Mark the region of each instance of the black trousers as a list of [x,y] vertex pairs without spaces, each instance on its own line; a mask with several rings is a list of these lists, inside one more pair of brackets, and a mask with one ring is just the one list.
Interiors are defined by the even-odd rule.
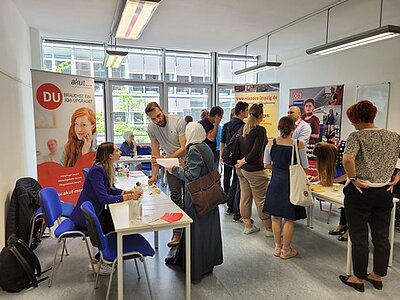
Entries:
[[[166,171],[166,176],[168,184],[170,191],[170,196],[172,201],[181,208],[183,209],[184,207],[183,203],[183,199],[185,195],[185,182],[171,174],[167,172]],[[175,233],[181,233],[182,229],[178,228],[180,229],[175,228],[173,231]]]
[[[225,164],[223,165],[224,169],[224,175],[223,184],[224,192],[229,195],[229,191],[231,186],[231,182],[233,170],[233,167],[229,166]],[[230,207],[229,205],[229,201],[228,203],[228,207]]]
[[341,210],[340,214],[340,218],[339,223],[340,225],[347,226],[347,220],[345,211],[344,207],[341,207],[340,210]]
[[390,252],[389,235],[389,229],[391,212],[393,205],[393,195],[386,191],[387,187],[362,189],[361,195],[351,182],[344,189],[344,193],[345,197],[344,202],[350,236],[352,243],[352,254],[354,275],[361,279],[365,279],[367,276],[368,261],[369,255],[368,243],[369,226],[371,230],[372,242],[374,246],[373,259],[373,269],[374,273],[380,276],[386,276]]

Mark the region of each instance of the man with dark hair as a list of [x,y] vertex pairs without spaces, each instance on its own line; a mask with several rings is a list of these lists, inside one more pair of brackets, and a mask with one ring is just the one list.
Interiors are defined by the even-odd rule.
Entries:
[[[174,115],[166,115],[160,106],[155,102],[151,102],[145,107],[145,112],[152,122],[148,124],[147,132],[150,138],[152,155],[152,175],[148,183],[151,185],[157,182],[157,178],[159,167],[156,161],[156,159],[161,157],[160,152],[160,147],[164,150],[167,158],[183,158],[186,153],[185,147],[186,139],[185,134],[186,124],[187,124],[182,116]],[[171,199],[181,208],[183,204],[182,201],[184,193],[184,182],[173,175],[166,172],[167,180],[169,186]],[[169,247],[173,247],[178,245],[181,237],[181,229],[174,229],[172,239],[168,244]]]
[[218,132],[219,123],[220,123],[224,113],[223,109],[219,106],[214,106],[216,107],[212,107],[208,116],[198,122],[203,126],[203,127],[206,133],[206,137],[205,142],[211,149],[213,152],[215,165],[217,166],[219,158],[216,154],[216,139]]
[[[227,214],[234,213],[234,219],[239,220],[241,218],[239,209],[240,197],[240,187],[238,183],[238,178],[234,167],[224,164],[224,179],[223,183],[225,192],[229,197],[227,204]],[[225,123],[222,129],[222,133],[220,147],[221,156],[227,143],[228,144],[231,139],[239,130],[244,124],[243,118],[244,119],[248,117],[248,112],[249,104],[245,102],[240,101],[236,103],[234,110],[235,114],[229,122]],[[231,182],[231,176],[232,178],[232,185]],[[222,161],[222,157],[220,160]]]

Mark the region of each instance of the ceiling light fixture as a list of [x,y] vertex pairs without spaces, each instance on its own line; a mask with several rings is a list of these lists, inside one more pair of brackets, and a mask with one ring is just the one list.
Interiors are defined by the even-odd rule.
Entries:
[[400,26],[390,25],[382,26],[382,14],[383,0],[381,0],[380,10],[380,14],[379,27],[365,32],[360,33],[344,38],[334,41],[328,43],[329,14],[329,8],[327,11],[327,16],[326,39],[325,44],[305,50],[308,55],[325,55],[348,49],[367,44],[398,36],[400,35]]
[[123,60],[128,53],[127,51],[120,51],[107,49],[105,52],[104,63],[102,64],[106,67],[111,68],[119,68]]
[[125,0],[124,8],[120,16],[117,28],[115,35],[116,38],[131,39],[137,40],[141,35],[143,31],[153,14],[159,4],[160,0]]
[[[243,68],[245,69],[238,70],[233,73],[236,75],[244,75],[249,74],[254,72],[258,72],[265,71],[279,67],[283,63],[279,62],[274,62],[268,61],[269,47],[269,43],[270,35],[267,36],[266,53],[266,61],[262,63],[249,67]],[[247,45],[245,46],[246,52],[246,57],[247,55]]]

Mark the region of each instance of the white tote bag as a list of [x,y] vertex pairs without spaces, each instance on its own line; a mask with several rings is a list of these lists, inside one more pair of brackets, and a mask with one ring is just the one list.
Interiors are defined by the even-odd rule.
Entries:
[[[291,161],[291,165],[289,166],[290,178],[290,202],[295,205],[302,206],[306,207],[314,204],[314,199],[312,195],[311,190],[310,183],[304,170],[300,163],[299,152],[297,144],[297,140],[293,140],[293,144]],[[296,155],[297,160],[297,164],[294,164],[294,155]]]

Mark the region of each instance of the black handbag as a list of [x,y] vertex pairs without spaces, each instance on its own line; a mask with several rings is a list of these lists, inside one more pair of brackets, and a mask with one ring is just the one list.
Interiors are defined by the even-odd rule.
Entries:
[[197,179],[187,183],[188,190],[191,197],[192,202],[198,214],[202,216],[206,214],[216,207],[219,204],[224,203],[228,200],[228,196],[223,190],[220,184],[220,180],[221,176],[216,168],[211,171],[204,159],[204,156],[201,149],[195,145],[194,146],[200,154],[206,166],[208,173],[202,176]]

